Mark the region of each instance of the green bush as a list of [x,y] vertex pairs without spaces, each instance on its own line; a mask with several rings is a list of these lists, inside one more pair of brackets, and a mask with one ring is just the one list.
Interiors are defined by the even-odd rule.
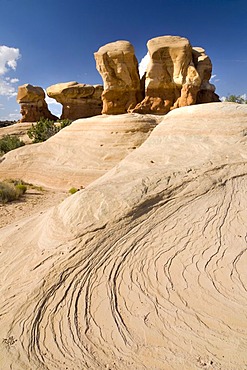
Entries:
[[25,193],[26,193],[27,189],[27,186],[23,184],[18,184],[14,186],[16,187],[15,188],[21,193],[21,195]]
[[26,190],[24,185],[17,185],[15,186],[14,184],[6,182],[0,182],[0,202],[2,203],[6,203],[17,199],[22,195],[24,194]]
[[20,140],[17,136],[5,135],[0,139],[0,152],[3,154],[22,146],[25,145],[23,141]]
[[31,128],[27,131],[27,134],[34,144],[35,143],[43,142],[45,141],[65,127],[66,127],[72,123],[72,121],[68,119],[61,120],[57,123],[54,122],[54,121],[42,118],[36,124],[32,124]]
[[54,121],[41,118],[36,124],[32,124],[31,128],[27,131],[27,135],[28,135],[31,140],[32,138],[33,143],[37,143],[45,141],[57,133],[60,129],[57,125],[55,125]]
[[69,190],[70,195],[71,194],[73,194],[77,192],[79,190],[77,188],[73,187]]
[[62,129],[68,126],[72,123],[72,120],[66,119],[62,119],[64,120],[59,120],[60,129]]

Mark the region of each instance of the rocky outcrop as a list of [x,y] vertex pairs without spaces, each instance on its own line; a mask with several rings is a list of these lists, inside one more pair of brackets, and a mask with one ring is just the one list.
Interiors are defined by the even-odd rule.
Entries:
[[212,70],[212,64],[204,49],[200,48],[192,48],[188,39],[177,36],[163,36],[152,39],[147,43],[150,59],[146,74],[145,91],[145,97],[143,101],[134,108],[133,112],[146,113],[165,114],[172,109],[204,102],[219,101],[214,93],[215,87],[209,83]]
[[201,79],[201,83],[200,90],[197,95],[197,99],[196,104],[203,103],[216,102],[220,101],[218,96],[215,92],[215,86],[208,81],[210,80],[212,73],[212,64],[210,59],[206,54],[204,49],[199,47],[193,47],[192,51],[194,64],[198,72]]
[[77,82],[69,82],[65,83],[59,83],[48,87],[46,91],[48,96],[55,99],[58,102],[62,104],[63,108],[62,112],[61,119],[69,119],[74,120],[80,118],[85,118],[95,116],[101,114],[102,108],[102,104],[101,95],[103,91],[103,87],[100,85],[93,85],[81,84]]
[[138,63],[135,55],[133,46],[127,41],[117,41],[105,45],[98,50],[95,54],[96,65],[97,69],[101,75],[104,83],[104,91],[102,95],[103,105],[102,114],[120,114],[128,112],[135,107],[138,102],[142,100],[140,81],[138,70]]
[[47,104],[45,100],[45,93],[42,88],[37,86],[33,86],[29,84],[25,84],[18,87],[17,101],[21,106],[20,114],[21,112],[22,116],[19,122],[36,122],[42,118],[46,118],[52,120],[57,120],[58,118],[51,113],[48,108]]
[[[192,49],[188,39],[175,36],[163,36],[149,40],[147,44],[150,57],[150,61],[146,72],[145,93],[145,97],[143,101],[135,107],[134,112],[144,113],[166,114],[176,103],[176,107],[188,105],[187,101],[193,104],[196,102],[196,94],[200,85],[200,79],[198,74],[191,62],[192,56]],[[183,85],[185,86],[181,93]]]
[[[141,82],[136,70],[136,61],[132,45],[126,41],[120,41],[108,44],[99,49],[95,55],[97,67],[104,81],[103,104],[103,113],[110,114],[116,114],[123,113],[127,111],[145,114],[149,113],[156,114],[165,114],[175,108],[206,102],[219,101],[219,97],[215,93],[215,86],[209,83],[212,71],[212,65],[209,57],[205,54],[205,50],[201,48],[192,48],[188,39],[178,36],[161,36],[149,40],[147,44],[150,58],[146,73]],[[142,87],[145,79],[145,93]]]

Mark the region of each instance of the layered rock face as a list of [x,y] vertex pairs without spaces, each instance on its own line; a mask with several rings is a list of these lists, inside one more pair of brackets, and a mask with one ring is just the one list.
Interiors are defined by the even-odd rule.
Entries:
[[175,108],[191,105],[198,103],[205,103],[215,101],[219,101],[219,97],[215,93],[215,86],[209,83],[212,71],[212,64],[209,57],[205,54],[205,50],[201,48],[192,48],[188,39],[177,36],[160,36],[152,39],[148,41],[147,45],[150,57],[150,61],[147,68],[145,79],[145,89],[144,98],[140,99],[142,95],[140,78],[136,72],[136,65],[133,46],[127,42],[120,41],[103,46],[95,55],[98,70],[104,80],[103,105],[103,113],[112,114],[118,114],[128,111],[145,114],[149,113],[156,114],[165,114]]
[[133,46],[127,41],[115,41],[117,42],[110,43],[100,48],[95,54],[96,65],[97,69],[101,75],[104,83],[104,91],[102,95],[103,105],[102,114],[120,114],[128,112],[135,107],[138,102],[142,100],[140,81],[138,70],[138,63],[135,55]]
[[97,115],[101,114],[102,104],[101,95],[103,91],[103,87],[100,85],[93,85],[81,84],[77,82],[68,82],[66,83],[61,83],[53,85],[47,88],[47,95],[62,104],[63,108],[62,112],[61,119],[69,119],[74,120],[74,119],[91,117]]
[[35,86],[29,84],[25,84],[18,87],[17,101],[21,106],[20,112],[22,115],[20,122],[34,122],[39,120],[42,118],[47,118],[51,120],[57,120],[58,118],[51,113],[48,108],[47,104],[45,100],[45,95],[44,91],[41,87]]

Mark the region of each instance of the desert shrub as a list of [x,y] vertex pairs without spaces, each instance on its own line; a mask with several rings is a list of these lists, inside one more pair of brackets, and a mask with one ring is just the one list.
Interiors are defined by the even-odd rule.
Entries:
[[66,119],[62,119],[64,120],[59,120],[60,129],[62,129],[68,126],[72,123],[72,120]]
[[55,134],[60,130],[60,126],[55,125],[54,121],[47,119],[41,118],[36,124],[32,124],[31,128],[27,131],[27,135],[28,135],[31,140],[32,138],[33,143],[37,143],[45,141]]
[[16,187],[14,184],[6,182],[0,182],[0,202],[3,203],[9,202],[17,199],[22,195],[25,193],[24,189],[18,188],[18,184]]
[[69,193],[72,194],[76,193],[78,190],[77,188],[73,187],[70,189],[69,188]]
[[6,134],[8,135],[4,135],[0,140],[0,152],[3,154],[22,146],[25,145],[23,141],[21,141],[17,136],[13,136]]
[[21,193],[21,195],[25,193],[27,190],[27,186],[23,184],[17,184],[16,186],[15,184],[15,188]]

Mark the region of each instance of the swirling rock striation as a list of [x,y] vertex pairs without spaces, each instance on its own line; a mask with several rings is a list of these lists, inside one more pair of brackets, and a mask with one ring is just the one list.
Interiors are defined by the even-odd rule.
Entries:
[[247,251],[246,228],[247,208],[247,158],[246,153],[247,107],[236,104],[218,103],[180,108],[169,113],[141,147],[127,156],[122,162],[88,187],[47,212],[0,230],[1,255],[0,333],[3,339],[0,343],[0,367],[4,369],[47,370],[63,369],[168,370],[214,369],[221,370],[244,369],[246,362],[247,340],[247,277],[246,273]]

